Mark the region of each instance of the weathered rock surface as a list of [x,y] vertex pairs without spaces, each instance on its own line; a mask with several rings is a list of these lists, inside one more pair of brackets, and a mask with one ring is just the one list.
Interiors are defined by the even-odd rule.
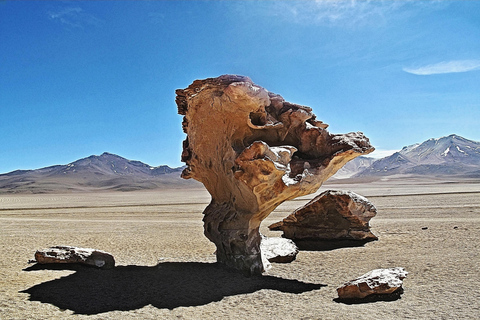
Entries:
[[45,249],[36,251],[35,255],[35,259],[39,264],[62,263],[78,263],[105,269],[109,269],[115,267],[115,261],[113,256],[106,252],[94,249],[73,247],[69,246],[56,246]]
[[295,260],[298,253],[298,248],[292,240],[283,238],[275,237],[267,237],[262,235],[261,243],[260,246],[261,252],[264,256],[269,262],[282,263],[289,263]]
[[328,190],[322,193],[281,221],[268,226],[270,230],[284,231],[283,237],[294,240],[355,240],[370,241],[379,239],[369,230],[369,220],[376,215],[376,209],[374,205],[365,198],[353,192],[347,191],[342,191]]
[[348,161],[360,155],[367,154],[374,150],[369,141],[362,133],[332,134],[326,130],[327,125],[317,120],[311,108],[287,102],[279,95],[270,92],[252,82],[247,76],[225,75],[220,77],[194,81],[187,89],[178,89],[176,100],[179,114],[184,115],[182,126],[187,137],[183,144],[182,160],[187,166],[181,176],[186,179],[191,178],[202,182],[212,197],[211,202],[204,211],[204,233],[217,247],[217,261],[248,274],[259,274],[264,271],[260,250],[259,224],[283,201],[315,192],[327,178],[331,176]]
[[369,272],[356,279],[349,281],[337,289],[339,299],[362,299],[371,295],[386,295],[391,294],[398,290],[402,290],[403,280],[408,274],[404,268],[398,267],[385,269],[376,269]]

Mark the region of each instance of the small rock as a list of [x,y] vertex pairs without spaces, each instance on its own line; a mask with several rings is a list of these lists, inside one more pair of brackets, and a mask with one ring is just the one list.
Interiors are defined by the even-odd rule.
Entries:
[[425,230],[429,229],[427,228],[429,227],[423,227],[420,229]]
[[261,235],[262,239],[261,241],[260,248],[262,254],[269,262],[282,263],[289,263],[295,260],[298,253],[298,248],[292,240],[283,238],[275,237],[268,237]]
[[369,272],[354,280],[349,281],[337,289],[339,299],[362,299],[368,296],[376,294],[377,295],[385,295],[392,294],[398,290],[402,290],[403,279],[405,278],[408,273],[404,268],[398,267],[385,269],[376,269]]
[[115,265],[115,261],[113,256],[106,252],[99,250],[87,248],[82,248],[67,246],[55,246],[45,249],[36,251],[35,255],[35,259],[39,264],[62,263],[78,263],[105,269],[112,269]]

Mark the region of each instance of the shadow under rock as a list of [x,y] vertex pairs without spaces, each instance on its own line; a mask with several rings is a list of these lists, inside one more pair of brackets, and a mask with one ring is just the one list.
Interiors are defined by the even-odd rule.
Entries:
[[298,248],[303,251],[330,251],[343,248],[364,247],[366,243],[373,242],[371,241],[376,241],[375,239],[361,240],[339,239],[341,240],[324,240],[296,239],[294,241]]
[[119,266],[109,270],[102,270],[84,266],[74,265],[41,265],[37,264],[23,270],[25,271],[42,270],[76,270],[74,274],[36,285],[21,292],[30,294],[29,300],[52,304],[61,309],[69,309],[78,314],[84,314],[88,315],[117,310],[124,311],[138,309],[150,304],[158,308],[165,308],[172,309],[183,306],[198,306],[221,300],[227,296],[252,293],[263,289],[267,289],[296,294],[319,289],[327,285],[309,283],[270,276],[256,276],[248,278],[235,271],[227,269],[216,263],[184,262],[164,262],[152,267],[144,266]]
[[387,302],[399,300],[404,291],[402,287],[400,287],[400,288],[389,294],[373,294],[361,299],[351,298],[353,299],[345,299],[337,298],[333,299],[333,301],[350,305],[357,304],[371,303],[376,302],[383,301]]

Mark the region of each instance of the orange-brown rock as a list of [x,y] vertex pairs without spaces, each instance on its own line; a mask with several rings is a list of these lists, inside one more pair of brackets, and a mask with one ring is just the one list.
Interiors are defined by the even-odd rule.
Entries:
[[184,115],[182,126],[187,137],[183,144],[182,160],[188,165],[181,175],[185,179],[192,178],[202,182],[213,198],[204,212],[204,234],[217,245],[217,261],[249,274],[260,274],[264,270],[261,259],[259,226],[262,220],[284,201],[315,192],[327,178],[331,176],[348,161],[360,155],[369,153],[374,150],[369,141],[362,133],[332,134],[327,131],[327,125],[317,120],[311,108],[287,102],[279,95],[270,92],[252,82],[247,76],[225,75],[220,77],[194,81],[188,88],[176,90],[176,100],[179,114]]
[[377,214],[376,209],[374,205],[365,198],[353,192],[345,191],[328,190],[322,193],[281,221],[268,226],[270,230],[283,231],[283,237],[294,240],[353,240],[370,241],[379,239],[369,230],[369,220]]

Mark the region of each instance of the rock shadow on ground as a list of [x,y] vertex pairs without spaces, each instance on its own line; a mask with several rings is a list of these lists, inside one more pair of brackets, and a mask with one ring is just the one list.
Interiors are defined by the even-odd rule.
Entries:
[[272,276],[258,276],[246,277],[239,273],[225,268],[216,263],[184,262],[164,262],[154,266],[119,266],[109,270],[102,270],[80,265],[44,265],[36,264],[23,270],[25,271],[46,270],[72,270],[77,271],[68,276],[42,283],[20,292],[30,294],[29,300],[52,304],[61,309],[68,309],[77,314],[89,315],[118,310],[123,311],[135,310],[150,304],[158,308],[164,308],[173,309],[179,307],[199,306],[218,301],[228,296],[252,293],[262,289],[275,290],[286,293],[297,294],[319,289],[327,285],[322,284],[306,283],[296,280],[285,279]]
[[330,251],[345,248],[364,247],[367,243],[375,241],[374,239],[358,240],[345,239],[333,240],[308,239],[295,239],[294,241],[298,248],[302,251]]
[[346,299],[336,298],[332,300],[338,303],[343,303],[348,305],[359,304],[378,302],[380,301],[389,302],[395,301],[401,299],[401,295],[402,295],[404,291],[403,288],[400,288],[389,294],[373,294],[361,299],[354,298],[348,299]]

